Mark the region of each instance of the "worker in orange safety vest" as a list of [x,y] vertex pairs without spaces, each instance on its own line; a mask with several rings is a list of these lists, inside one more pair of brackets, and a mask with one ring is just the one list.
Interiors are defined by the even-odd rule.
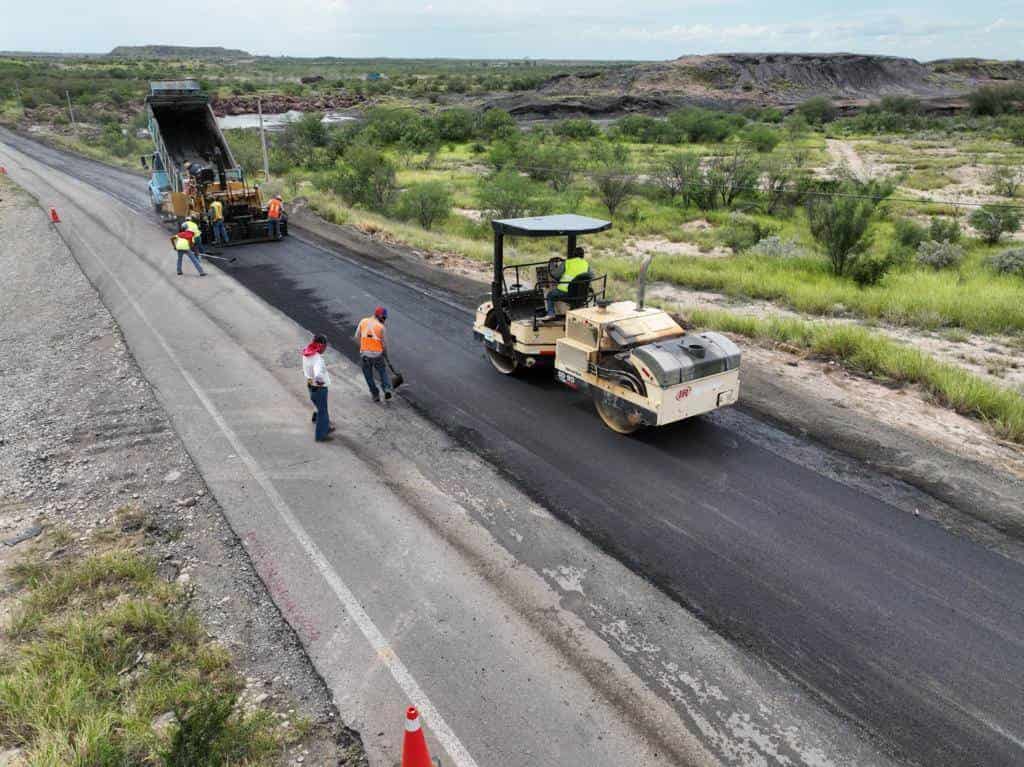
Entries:
[[359,342],[360,354],[364,376],[374,402],[380,402],[380,392],[374,380],[374,372],[379,377],[385,400],[392,399],[392,387],[386,365],[386,352],[385,323],[388,316],[387,308],[378,305],[374,311],[373,316],[362,319],[356,328],[355,339]]
[[280,241],[282,235],[281,222],[284,212],[281,195],[275,195],[268,204],[267,209],[267,236]]

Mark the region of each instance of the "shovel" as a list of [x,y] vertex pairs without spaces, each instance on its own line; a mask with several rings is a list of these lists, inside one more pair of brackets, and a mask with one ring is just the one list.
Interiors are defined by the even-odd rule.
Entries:
[[224,261],[231,263],[237,261],[237,257],[228,257],[220,255],[215,255],[210,253],[201,254],[202,257],[207,258]]
[[385,353],[384,358],[391,373],[391,381],[393,389],[399,388],[404,382],[404,376],[393,367],[387,355]]

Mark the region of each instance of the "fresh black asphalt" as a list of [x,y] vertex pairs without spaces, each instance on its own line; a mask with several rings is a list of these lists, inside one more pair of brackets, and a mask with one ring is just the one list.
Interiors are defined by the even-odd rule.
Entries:
[[[756,653],[910,763],[925,765],[1012,765],[1024,762],[1024,566],[770,452],[708,416],[624,439],[604,428],[586,397],[565,390],[541,373],[506,379],[493,371],[471,334],[471,315],[454,300],[438,300],[410,279],[293,237],[231,251],[240,259],[223,270],[308,329],[326,332],[336,348],[354,357],[353,325],[379,303],[388,306],[393,359],[410,382],[402,392],[417,408],[517,480],[553,512],[659,586],[725,636]],[[146,214],[145,180],[0,132],[2,140],[113,194]]]

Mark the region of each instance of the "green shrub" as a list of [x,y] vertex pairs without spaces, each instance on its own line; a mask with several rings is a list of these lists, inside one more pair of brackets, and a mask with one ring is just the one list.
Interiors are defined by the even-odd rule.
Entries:
[[990,168],[987,181],[991,184],[993,193],[1004,197],[1013,198],[1021,184],[1024,183],[1024,167],[1012,164],[1004,160],[1000,160]]
[[1004,233],[1010,233],[1016,231],[1020,225],[1020,218],[1018,212],[1008,206],[994,205],[984,205],[972,213],[969,219],[970,225],[977,230],[983,241],[989,244],[997,244]]
[[551,131],[556,135],[575,140],[585,140],[599,136],[601,132],[600,128],[593,121],[586,119],[566,119],[556,122]]
[[929,236],[928,231],[914,220],[906,218],[899,218],[894,221],[894,232],[896,241],[901,246],[915,251]]
[[502,170],[481,181],[478,194],[479,206],[488,218],[514,218],[543,213],[544,203],[535,192],[530,180],[521,176],[515,170]]
[[445,219],[450,215],[452,207],[452,197],[445,184],[439,181],[430,181],[411,186],[400,195],[397,210],[398,217],[404,220],[416,220],[425,230],[430,230],[434,224]]
[[835,120],[837,113],[835,105],[827,98],[823,96],[817,96],[809,99],[800,104],[796,109],[797,113],[803,116],[810,125],[821,125]]
[[1004,252],[989,257],[986,262],[988,266],[998,273],[1017,276],[1024,277],[1024,248],[1016,248],[1003,251]]
[[960,265],[964,257],[964,251],[960,246],[950,242],[941,242],[926,240],[920,244],[917,250],[916,259],[920,265],[929,267],[937,270]]
[[969,95],[970,112],[976,116],[997,116],[1014,111],[1018,108],[1021,101],[1024,96],[1024,90],[1020,86],[1010,85],[988,86],[980,88]]
[[715,143],[725,141],[745,124],[746,120],[742,115],[720,112],[694,107],[689,107],[670,113],[666,121],[668,129],[677,133],[681,139],[684,135],[690,143]]
[[928,234],[928,239],[938,242],[947,242],[954,243],[959,241],[961,236],[961,230],[958,220],[951,218],[944,218],[936,216],[931,218]]
[[574,146],[569,142],[544,142],[533,141],[524,143],[521,147],[516,165],[532,179],[547,183],[557,191],[563,191],[571,184],[578,161],[578,154]]
[[770,153],[781,142],[781,137],[778,132],[764,125],[752,125],[744,130],[742,137],[745,143],[759,153]]
[[868,246],[867,232],[875,206],[872,201],[853,197],[818,197],[810,198],[807,206],[808,222],[813,236],[825,251],[829,259],[833,273],[837,276],[845,275],[851,263]]
[[387,209],[393,200],[397,189],[395,168],[392,162],[379,150],[366,146],[355,146],[345,155],[345,166],[336,182],[335,190],[350,204],[361,204],[373,210],[382,211]]
[[501,109],[493,108],[484,112],[480,120],[480,131],[483,136],[489,139],[502,138],[507,138],[518,131],[515,121],[507,111]]
[[731,213],[725,226],[719,230],[718,235],[721,242],[736,253],[752,248],[764,239],[777,233],[777,227],[765,224],[753,217],[737,213]]
[[863,254],[853,260],[849,268],[849,274],[856,284],[862,288],[878,284],[883,278],[892,265],[890,259],[884,256]]
[[806,250],[793,240],[784,240],[776,235],[771,235],[759,240],[749,251],[753,255],[776,259],[799,258],[808,256]]
[[471,110],[463,108],[454,108],[441,111],[435,118],[434,122],[437,134],[442,141],[449,142],[466,142],[475,137],[477,124],[476,116]]

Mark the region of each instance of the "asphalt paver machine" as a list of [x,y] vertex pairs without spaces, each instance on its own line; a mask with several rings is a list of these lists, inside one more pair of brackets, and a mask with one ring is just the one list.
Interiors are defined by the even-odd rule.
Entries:
[[557,379],[571,389],[590,393],[599,416],[610,429],[626,435],[646,426],[661,426],[736,403],[739,393],[740,350],[729,338],[714,332],[688,333],[665,311],[644,306],[642,281],[638,301],[611,301],[606,298],[606,277],[587,272],[572,279],[562,299],[555,302],[555,317],[546,316],[545,295],[560,282],[565,259],[557,257],[541,262],[504,265],[504,244],[507,237],[566,237],[568,257],[573,254],[580,236],[609,230],[612,222],[576,215],[556,215],[493,221],[494,259],[490,299],[477,307],[473,335],[482,341],[491,364],[501,374],[512,375],[526,368],[552,364]]

